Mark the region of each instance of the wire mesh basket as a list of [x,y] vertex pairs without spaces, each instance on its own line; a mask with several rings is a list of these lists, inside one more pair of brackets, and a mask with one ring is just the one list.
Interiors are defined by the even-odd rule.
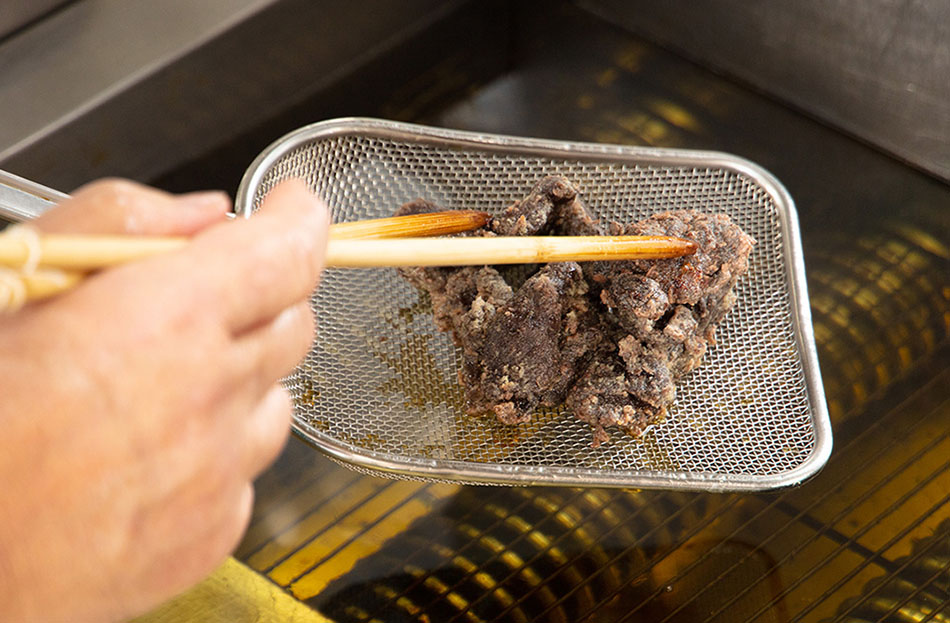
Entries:
[[321,328],[309,355],[285,381],[295,400],[294,428],[299,435],[338,461],[365,472],[394,477],[488,484],[643,487],[706,490],[754,490],[796,484],[822,468],[831,451],[831,435],[812,332],[796,213],[791,198],[777,180],[755,164],[727,154],[541,140],[446,130],[380,120],[354,118],[325,121],[301,129],[275,142],[252,163],[238,191],[236,211],[248,217],[271,188],[288,177],[302,178],[330,204],[334,222],[390,216],[402,203],[422,197],[449,209],[476,209],[498,214],[546,174],[564,175],[576,185],[591,214],[602,221],[630,222],[670,208],[725,213],[757,241],[748,272],[737,285],[738,302],[717,331],[717,343],[706,352],[703,365],[681,382],[668,416],[638,438],[615,433],[609,443],[592,448],[590,428],[563,408],[540,409],[528,424],[510,426],[467,414],[457,372],[461,358],[448,335],[435,329],[428,300],[391,269],[328,269],[311,301]]

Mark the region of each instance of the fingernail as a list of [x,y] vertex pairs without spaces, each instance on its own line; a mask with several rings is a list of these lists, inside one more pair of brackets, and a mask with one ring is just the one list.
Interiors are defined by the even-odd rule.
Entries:
[[[272,322],[272,327],[276,332],[285,333],[288,328],[298,327],[302,324],[309,324],[311,328],[309,334],[301,337],[306,340],[306,344],[311,344],[315,336],[315,318],[310,303],[309,299],[283,309]],[[295,334],[300,334],[295,331]]]
[[186,207],[198,210],[215,209],[222,211],[229,211],[231,208],[231,199],[225,191],[212,190],[210,191],[200,191],[183,194],[178,196],[178,202],[182,205]]
[[[302,304],[296,304],[282,310],[274,320],[273,325],[274,328],[279,329],[295,324],[304,311]],[[309,311],[309,306],[306,310]]]
[[324,259],[323,254],[325,248],[328,242],[331,222],[331,218],[329,209],[320,197],[314,195],[314,211],[317,222],[318,237],[320,241],[319,250],[319,264],[322,268]]
[[316,213],[321,221],[326,224],[330,224],[331,220],[330,212],[327,206],[319,196],[313,194],[313,201]]
[[311,210],[308,215],[308,220],[312,223],[314,227],[320,228],[324,228],[328,226],[331,220],[329,210],[322,198],[307,188],[306,190]]

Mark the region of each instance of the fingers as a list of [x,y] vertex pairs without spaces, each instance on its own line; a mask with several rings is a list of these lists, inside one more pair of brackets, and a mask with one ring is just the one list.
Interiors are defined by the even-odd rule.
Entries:
[[[313,341],[314,323],[308,300],[319,279],[329,227],[328,211],[301,181],[286,182],[273,190],[253,219],[233,221],[223,219],[229,205],[226,196],[216,193],[178,197],[129,182],[113,181],[94,184],[79,190],[75,196],[46,215],[36,224],[47,231],[184,235],[197,233],[190,244],[178,252],[95,275],[71,300],[61,299],[74,306],[89,298],[89,304],[110,300],[124,309],[154,308],[154,301],[161,301],[162,317],[156,324],[156,331],[205,345],[212,359],[226,362],[217,367],[221,375],[208,382],[232,398],[207,409],[218,414],[212,430],[222,426],[244,433],[232,459],[238,462],[236,474],[251,479],[276,457],[287,438],[293,405],[286,391],[275,384],[304,357]],[[210,331],[225,339],[201,340]],[[239,414],[239,419],[219,416]]]
[[238,377],[254,379],[253,386],[247,388],[258,396],[279,379],[289,374],[308,352],[313,342],[315,324],[309,301],[305,300],[286,309],[270,322],[244,334],[235,340],[233,353],[230,358]]
[[287,307],[308,297],[317,285],[323,265],[329,225],[328,211],[322,202],[300,181],[293,180],[283,183],[272,191],[265,200],[261,210],[250,219],[227,223],[202,233],[185,252],[199,282],[210,288],[212,301],[226,324],[236,335],[269,321]]
[[278,384],[274,384],[245,421],[245,450],[242,462],[242,471],[249,479],[253,479],[275,460],[284,446],[289,434],[293,410],[293,402],[287,391]]
[[225,194],[216,192],[191,194],[178,197],[128,181],[112,180],[90,184],[36,221],[35,225],[46,232],[69,231],[75,233],[121,233],[163,235],[190,235],[200,231],[194,242],[177,255],[174,268],[166,263],[166,269],[188,277],[184,287],[191,289],[190,296],[211,302],[212,312],[220,315],[221,323],[236,335],[267,322],[287,307],[307,297],[316,286],[322,269],[329,224],[328,210],[302,182],[294,180],[281,184],[269,194],[260,211],[251,219],[223,223],[231,203]]
[[[126,182],[107,182],[86,187],[35,223],[46,231],[172,235],[196,235],[182,250],[99,272],[70,292],[36,307],[9,333],[30,348],[24,351],[42,373],[57,380],[36,407],[58,424],[60,433],[41,440],[75,450],[67,470],[49,469],[50,480],[33,489],[74,491],[61,476],[67,472],[97,483],[96,497],[74,495],[76,502],[54,516],[73,530],[95,532],[106,553],[129,578],[141,571],[146,599],[135,602],[133,593],[114,596],[125,607],[110,618],[127,618],[128,608],[143,610],[180,588],[179,581],[197,579],[237,544],[250,516],[253,495],[249,482],[275,458],[287,439],[293,408],[289,394],[275,383],[303,357],[313,340],[313,319],[307,302],[319,278],[328,230],[327,210],[298,182],[277,187],[253,220],[223,222],[228,203],[222,195],[176,197]],[[103,594],[127,583],[86,573],[83,594]],[[143,534],[142,539],[108,537]],[[25,552],[42,551],[29,542]],[[18,405],[5,397],[0,404]],[[73,584],[72,575],[60,583]]]
[[43,232],[65,232],[82,234],[191,235],[212,224],[223,220],[230,207],[230,200],[225,193],[216,191],[194,193],[177,196],[126,180],[104,180],[91,183],[79,189],[69,198],[31,223]]
[[[131,549],[140,556],[120,568],[126,581],[121,585],[136,587],[134,591],[125,591],[118,596],[122,602],[116,605],[116,612],[107,614],[101,620],[126,620],[130,617],[143,614],[171,596],[178,594],[210,574],[238,547],[251,519],[254,497],[253,485],[248,480],[228,487],[226,491],[219,490],[206,493],[204,500],[187,506],[173,505],[174,512],[166,512],[161,515],[162,525],[149,525],[139,539],[139,546]],[[149,546],[162,548],[157,555],[149,551]]]
[[245,455],[243,459],[244,474],[254,477],[278,455],[287,438],[293,407],[289,394],[277,381],[291,372],[309,350],[314,336],[314,321],[308,300],[287,309],[266,325],[248,333],[237,340],[232,361],[243,369],[238,372],[239,376],[249,380],[240,391],[249,393],[251,401],[260,400],[245,421]]

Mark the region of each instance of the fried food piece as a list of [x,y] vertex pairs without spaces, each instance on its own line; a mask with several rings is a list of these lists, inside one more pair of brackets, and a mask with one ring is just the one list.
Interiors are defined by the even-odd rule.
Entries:
[[547,176],[536,184],[524,199],[516,201],[501,214],[493,218],[489,224],[491,231],[499,235],[510,236],[552,234],[550,235],[600,235],[601,233],[578,198],[578,191],[567,179],[557,176]]
[[[550,176],[540,181],[523,200],[515,202],[483,230],[468,235],[588,235],[609,234],[678,236],[695,241],[699,247],[695,255],[675,259],[598,262],[581,265],[571,262],[543,265],[518,288],[512,288],[499,271],[491,267],[400,269],[404,277],[431,296],[436,326],[451,333],[464,356],[459,374],[471,413],[491,413],[500,421],[509,425],[529,421],[537,407],[566,404],[578,418],[592,425],[595,446],[610,439],[605,429],[615,427],[637,436],[664,415],[676,396],[676,382],[700,364],[708,345],[715,343],[715,330],[735,301],[734,286],[746,269],[754,241],[725,215],[686,211],[665,212],[631,224],[612,223],[605,229],[593,220],[579,198],[577,189],[563,177]],[[439,211],[439,206],[419,199],[402,207],[397,214]]]
[[595,319],[586,296],[587,288],[580,266],[575,263],[547,264],[526,281],[509,300],[495,307],[495,312],[483,325],[483,334],[476,336],[463,336],[465,359],[461,377],[470,409],[477,413],[491,410],[502,423],[511,424],[528,421],[538,405],[555,406],[561,403],[570,384],[578,373],[577,366],[600,336],[593,326]]
[[[739,277],[748,269],[748,260],[754,241],[724,214],[710,215],[694,211],[673,211],[659,214],[629,225],[611,224],[610,233],[633,235],[671,235],[693,240],[699,247],[695,255],[664,260],[599,262],[587,265],[586,274],[618,328],[609,341],[618,347],[609,365],[594,366],[568,395],[567,402],[576,416],[594,426],[596,438],[604,439],[603,427],[616,426],[636,435],[641,433],[645,425],[662,417],[675,398],[677,381],[701,364],[707,346],[715,343],[715,330],[736,300],[734,289]],[[598,374],[611,378],[621,362],[623,366],[626,402],[618,398],[616,386],[597,378]],[[636,412],[636,418],[629,411],[628,406]]]

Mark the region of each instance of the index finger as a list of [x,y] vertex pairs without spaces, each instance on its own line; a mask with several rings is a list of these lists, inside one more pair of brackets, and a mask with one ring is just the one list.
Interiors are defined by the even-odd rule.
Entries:
[[211,301],[233,334],[238,334],[266,322],[288,307],[308,297],[316,287],[322,270],[329,225],[329,213],[322,201],[310,192],[307,186],[299,180],[289,180],[279,185],[266,197],[260,210],[249,219],[223,223],[199,234],[184,252],[198,278],[193,283],[205,284]]
[[83,186],[71,196],[33,221],[30,225],[46,233],[162,235],[189,236],[214,223],[222,221],[230,208],[230,200],[225,193],[218,191],[193,193],[177,196],[127,180],[115,179],[104,179]]

